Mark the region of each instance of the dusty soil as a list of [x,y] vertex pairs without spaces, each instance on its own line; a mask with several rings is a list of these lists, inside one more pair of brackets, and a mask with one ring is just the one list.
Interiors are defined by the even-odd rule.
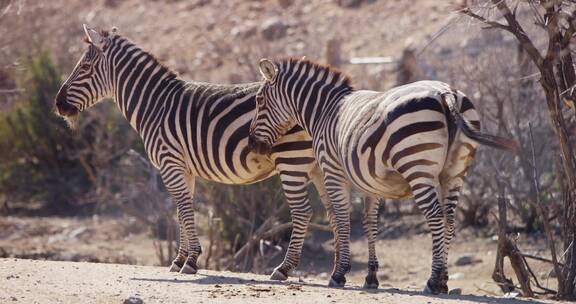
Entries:
[[0,259],[0,302],[51,303],[121,303],[130,297],[136,297],[147,303],[263,303],[286,301],[290,303],[450,303],[538,303],[537,301],[468,295],[440,296],[427,296],[415,291],[387,288],[371,291],[362,290],[357,284],[351,284],[343,289],[327,288],[320,279],[293,279],[283,283],[272,282],[262,275],[202,270],[197,275],[184,275],[169,273],[162,267],[88,263],[43,261],[12,259]]
[[[154,241],[148,229],[129,217],[117,218],[103,217],[81,218],[46,218],[0,217],[0,257],[72,261],[149,265],[159,265],[155,254]],[[405,293],[416,293],[421,290],[430,272],[431,252],[431,242],[421,216],[405,216],[400,219],[388,221],[382,225],[385,231],[381,233],[377,242],[377,251],[380,263],[379,277],[381,293],[392,288],[399,288]],[[501,291],[491,278],[495,256],[496,240],[487,233],[483,236],[469,228],[458,232],[450,252],[449,265],[450,277],[449,288],[462,288],[464,294],[502,296]],[[324,287],[332,267],[333,248],[330,234],[321,238],[313,233],[304,248],[303,260],[292,278],[315,281]],[[351,286],[362,286],[366,273],[367,251],[366,239],[357,234],[352,240],[353,268],[347,278]],[[545,257],[545,245],[542,240],[521,235],[519,239],[520,248],[526,253]],[[555,279],[549,277],[551,265],[530,261],[530,265],[543,286],[554,288]],[[157,272],[159,280],[169,276],[160,268],[123,268],[115,266],[109,269],[154,269],[147,278],[152,279]],[[14,265],[14,258],[2,261],[11,267],[19,267],[30,263],[20,260]],[[269,268],[264,273],[270,273],[270,269],[278,264],[281,253],[277,259],[268,262]],[[461,266],[455,261],[466,256],[472,261]],[[20,275],[16,272],[0,276],[0,284],[10,275]],[[204,254],[200,260],[200,267],[204,268]],[[320,243],[319,249],[309,245],[316,242]],[[511,270],[507,268],[507,274],[511,275]],[[200,239],[205,246],[206,239]],[[261,280],[267,277],[257,276]],[[88,277],[95,273],[90,271]]]

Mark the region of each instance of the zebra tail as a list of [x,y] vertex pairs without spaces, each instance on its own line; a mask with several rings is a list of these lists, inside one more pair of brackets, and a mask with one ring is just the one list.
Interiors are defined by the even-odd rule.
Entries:
[[481,144],[495,148],[510,151],[514,153],[519,149],[519,143],[515,140],[489,134],[475,128],[469,121],[465,119],[456,107],[456,98],[455,94],[447,94],[442,96],[450,110],[450,112],[454,119],[458,128],[463,131],[464,134],[471,139]]

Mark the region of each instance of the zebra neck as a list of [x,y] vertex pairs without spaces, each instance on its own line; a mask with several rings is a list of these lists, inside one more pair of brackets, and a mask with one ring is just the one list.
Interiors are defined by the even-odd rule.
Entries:
[[312,89],[307,93],[307,98],[297,98],[294,103],[295,107],[295,116],[299,125],[303,127],[313,138],[323,132],[326,127],[334,118],[338,113],[342,102],[342,98],[350,93],[349,88],[331,88],[321,87],[317,89]]
[[157,61],[153,56],[130,43],[119,44],[118,50],[115,52],[110,63],[113,68],[111,70],[111,77],[114,84],[114,93],[115,99],[120,110],[133,128],[139,133],[151,123],[160,113],[162,108],[165,107],[169,100],[174,99],[174,94],[185,89],[185,82],[177,77],[174,73]]

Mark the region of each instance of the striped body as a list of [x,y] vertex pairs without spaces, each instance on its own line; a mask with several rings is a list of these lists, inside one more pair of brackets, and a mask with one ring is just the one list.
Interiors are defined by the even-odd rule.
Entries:
[[[335,129],[337,136],[335,147],[348,178],[357,187],[370,194],[395,199],[412,197],[410,184],[420,178],[436,178],[431,172],[440,172],[438,184],[447,184],[462,173],[473,158],[477,143],[466,137],[460,132],[451,139],[449,132],[449,109],[444,105],[443,94],[453,94],[449,86],[444,83],[432,81],[422,81],[392,89],[384,93],[369,91],[356,91],[343,98],[340,110],[340,119]],[[478,114],[469,99],[457,92],[458,103],[466,105],[459,111],[467,120],[479,126]]]
[[[289,272],[298,264],[306,230],[312,215],[307,189],[310,178],[316,185],[321,197],[326,197],[312,150],[309,135],[298,126],[285,134],[272,149],[272,154],[265,156],[252,152],[248,146],[249,123],[255,114],[255,100],[258,84],[220,85],[196,82],[185,82],[159,63],[155,58],[126,39],[114,33],[100,32],[85,28],[88,44],[88,49],[60,90],[56,99],[56,107],[62,116],[73,116],[107,97],[113,98],[124,116],[141,137],[150,160],[160,172],[167,189],[176,202],[180,227],[180,248],[170,270],[185,273],[195,273],[198,267],[197,260],[201,250],[194,219],[194,182],[197,175],[207,180],[230,184],[250,184],[279,173],[293,220],[293,231],[285,259],[272,276],[273,279],[286,279]],[[330,216],[330,206],[326,205]]]
[[413,198],[426,218],[432,234],[433,250],[432,274],[425,290],[435,293],[447,293],[447,251],[454,233],[455,209],[468,167],[473,159],[478,142],[501,148],[513,148],[514,144],[504,139],[481,133],[478,115],[469,99],[446,84],[438,81],[422,81],[381,92],[352,90],[349,79],[339,72],[306,60],[289,59],[276,62],[261,60],[260,69],[266,81],[258,92],[258,110],[250,128],[252,147],[261,153],[267,151],[283,133],[298,124],[311,134],[314,152],[323,174],[326,191],[330,198],[337,228],[336,232],[341,251],[332,278],[333,285],[345,284],[345,275],[350,267],[349,247],[350,221],[350,190],[354,186],[371,196],[389,198]]

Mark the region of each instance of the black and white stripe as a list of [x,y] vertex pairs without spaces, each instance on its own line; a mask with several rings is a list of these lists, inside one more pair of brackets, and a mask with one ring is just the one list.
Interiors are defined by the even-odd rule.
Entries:
[[[279,174],[291,212],[293,223],[293,231],[285,259],[272,275],[272,279],[286,279],[289,272],[298,264],[306,230],[312,215],[308,194],[306,189],[310,179],[319,178],[320,174],[312,172],[317,168],[311,145],[310,137],[299,127],[289,130],[272,149],[270,155],[265,156],[252,152],[248,146],[249,126],[256,107],[255,97],[259,84],[223,85],[183,81],[162,65],[152,56],[115,32],[99,32],[86,28],[88,49],[60,90],[56,99],[56,105],[60,115],[69,116],[77,114],[106,97],[112,97],[125,117],[141,137],[151,162],[160,172],[166,187],[176,201],[180,228],[180,248],[170,270],[194,274],[197,270],[197,260],[201,250],[195,225],[193,202],[194,182],[198,176],[208,180],[229,184],[249,184]],[[320,193],[324,193],[322,181],[314,181]]]
[[[349,79],[337,71],[305,60],[290,59],[273,62],[265,59],[260,62],[260,70],[266,81],[259,91],[257,112],[250,130],[253,147],[260,152],[265,152],[280,136],[295,125],[301,125],[312,137],[314,152],[324,176],[325,187],[331,201],[337,228],[336,232],[340,248],[339,257],[333,273],[331,283],[340,286],[345,283],[345,275],[350,267],[349,239],[350,227],[349,201],[351,188],[355,187],[374,197],[399,198],[412,197],[425,216],[432,234],[433,248],[432,274],[427,284],[427,290],[434,293],[447,293],[447,251],[454,232],[454,212],[468,167],[473,159],[476,146],[480,143],[506,149],[514,148],[514,142],[479,132],[480,125],[478,115],[469,99],[443,82],[423,81],[395,88],[386,92],[352,90]],[[368,215],[372,212],[368,202]]]

